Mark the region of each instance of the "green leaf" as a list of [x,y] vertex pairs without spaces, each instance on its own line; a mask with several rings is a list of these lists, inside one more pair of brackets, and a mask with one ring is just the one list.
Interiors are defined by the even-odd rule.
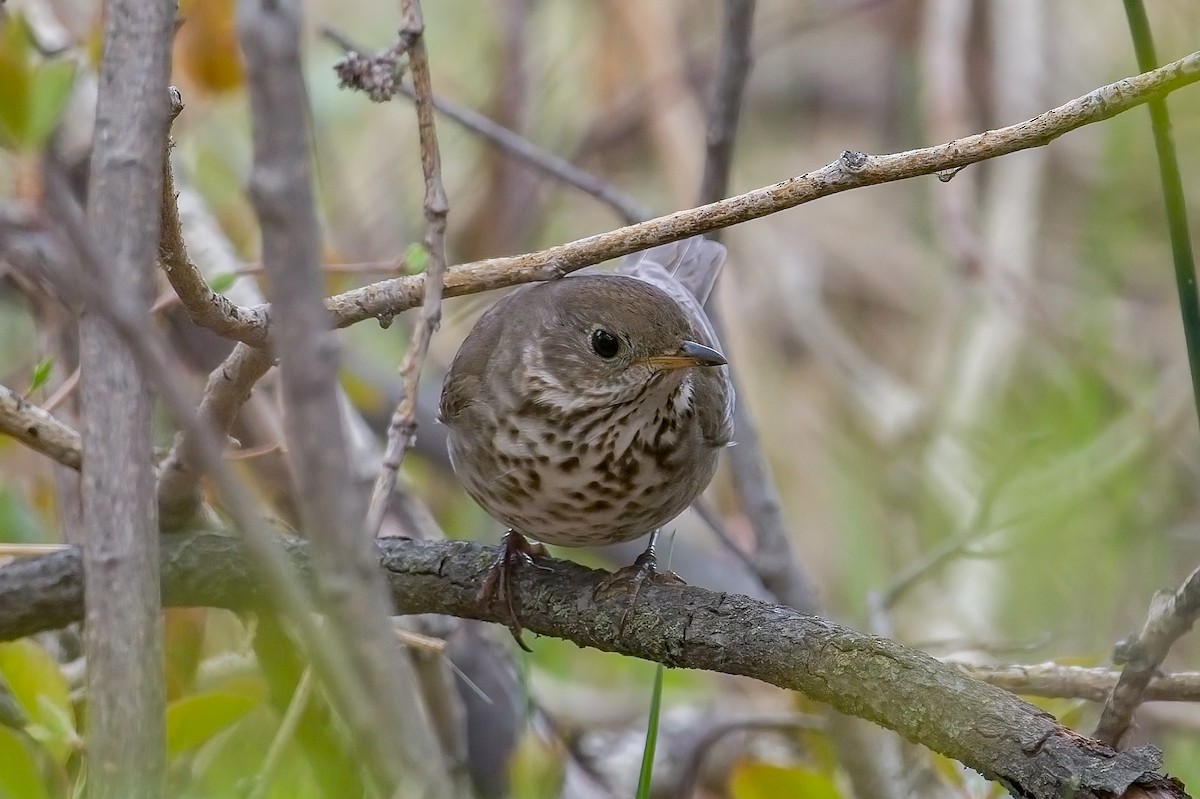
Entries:
[[39,739],[51,753],[57,762],[63,763],[74,750],[79,741],[74,714],[69,695],[69,686],[58,665],[43,649],[27,639],[0,644],[0,674],[40,735]]
[[748,762],[737,765],[730,778],[729,793],[732,799],[774,799],[778,797],[804,797],[808,799],[842,799],[830,776],[812,770],[777,766],[758,762]]
[[36,761],[27,743],[11,730],[0,727],[0,796],[15,799],[44,799],[48,794]]
[[76,65],[69,61],[60,59],[46,62],[35,69],[33,76],[26,121],[26,146],[32,148],[40,148],[54,131],[69,97],[76,75]]
[[221,273],[216,275],[210,280],[209,285],[210,289],[216,293],[223,293],[232,287],[238,277],[238,273],[230,271]]
[[[243,796],[262,770],[267,752],[278,730],[278,716],[268,705],[261,704],[235,722],[229,729],[214,737],[197,752],[193,766],[198,796]],[[269,799],[318,799],[320,791],[312,772],[315,765],[304,758],[294,740],[285,749],[278,769],[263,795]]]
[[422,272],[426,269],[428,262],[428,253],[425,247],[422,243],[412,243],[406,249],[403,258],[407,273],[410,274],[416,274]]
[[186,696],[171,703],[166,710],[166,737],[168,754],[173,757],[203,744],[220,732],[230,727],[260,702],[256,698],[246,695],[226,693],[202,693]]
[[25,393],[27,397],[43,386],[48,380],[52,372],[54,361],[54,356],[47,356],[41,360],[34,366],[29,387]]

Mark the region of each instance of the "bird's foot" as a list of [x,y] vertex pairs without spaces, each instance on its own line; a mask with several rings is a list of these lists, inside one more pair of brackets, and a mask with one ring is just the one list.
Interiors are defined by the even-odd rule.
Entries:
[[651,582],[663,585],[682,585],[686,582],[671,570],[662,571],[658,568],[656,551],[657,531],[652,536],[647,548],[636,558],[633,564],[619,569],[605,577],[593,591],[593,598],[600,599],[623,589],[629,596],[628,606],[622,616],[618,629],[618,634],[623,635],[629,618],[646,583]]
[[540,568],[545,568],[536,563],[536,558],[548,556],[545,547],[539,543],[531,542],[515,530],[509,529],[503,537],[500,551],[488,568],[487,575],[476,596],[476,603],[485,608],[490,607],[493,602],[499,600],[508,615],[505,623],[519,646],[528,653],[532,651],[524,642],[521,635],[523,628],[518,617],[513,599],[514,593],[512,585],[513,571],[520,562]]

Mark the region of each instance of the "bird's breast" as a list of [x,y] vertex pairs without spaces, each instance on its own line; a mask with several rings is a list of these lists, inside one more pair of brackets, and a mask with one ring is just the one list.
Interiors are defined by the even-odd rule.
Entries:
[[584,546],[632,540],[677,516],[706,487],[716,467],[717,449],[705,443],[690,404],[666,403],[632,403],[567,414],[556,413],[550,408],[528,405],[497,418],[489,431],[490,445],[468,447],[462,436],[451,435],[451,447],[457,473],[467,490],[491,515],[519,531],[547,543],[565,546]]

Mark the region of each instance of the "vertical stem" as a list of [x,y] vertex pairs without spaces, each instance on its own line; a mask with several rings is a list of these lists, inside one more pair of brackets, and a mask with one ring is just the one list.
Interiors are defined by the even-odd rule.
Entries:
[[[1200,301],[1198,297],[1194,258],[1189,235],[1186,202],[1171,130],[1171,124],[1165,96],[1147,101],[1157,155],[1176,281],[1192,383],[1194,404],[1200,417]],[[1144,72],[1153,70],[1157,63],[1153,38],[1145,8],[1141,0],[1123,0],[1139,69]]]
[[[88,455],[82,469],[82,515],[86,540],[84,549],[88,710],[87,749],[89,759],[88,794],[95,799],[129,799],[162,797],[165,783],[164,689],[160,614],[159,559],[151,429],[152,402],[146,378],[127,346],[100,315],[87,314],[80,323],[83,445]],[[97,255],[95,279],[114,287],[120,301],[135,313],[145,315],[151,305],[159,223],[158,202],[168,109],[164,103],[169,72],[169,44],[175,16],[175,3],[111,0],[106,5],[95,136],[89,177],[88,224]]]

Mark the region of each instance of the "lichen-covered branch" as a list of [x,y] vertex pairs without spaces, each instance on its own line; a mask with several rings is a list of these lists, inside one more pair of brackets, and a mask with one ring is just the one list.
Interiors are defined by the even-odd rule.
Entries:
[[[1183,786],[1160,776],[1161,754],[1151,747],[1119,752],[1062,726],[1052,716],[1008,692],[970,678],[958,668],[884,638],[866,635],[788,608],[690,586],[648,584],[627,617],[628,596],[594,594],[606,574],[573,563],[547,560],[538,568],[520,568],[514,578],[518,612],[527,631],[671,665],[753,677],[830,704],[844,712],[876,722],[999,781],[1014,794],[1035,799],[1106,794],[1185,797]],[[497,622],[494,610],[477,604],[475,593],[496,549],[465,542],[428,542],[384,538],[376,543],[397,613],[441,613]],[[242,610],[269,607],[272,601],[237,538],[213,535],[168,536],[163,543],[163,591],[166,604],[215,606]],[[11,639],[69,623],[80,616],[83,577],[77,549],[0,566],[0,639]],[[284,540],[289,556],[303,573],[310,574],[307,545],[295,539]]]

